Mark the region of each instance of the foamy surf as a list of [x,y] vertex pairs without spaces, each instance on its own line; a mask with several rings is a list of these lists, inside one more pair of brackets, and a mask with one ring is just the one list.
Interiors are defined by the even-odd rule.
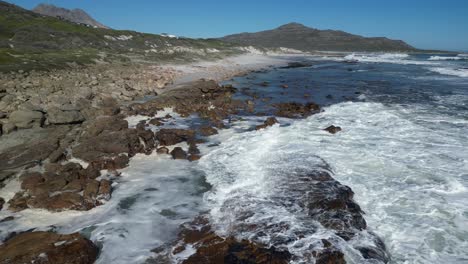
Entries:
[[468,69],[458,69],[450,68],[437,67],[433,68],[429,68],[431,71],[444,75],[456,76],[465,78],[468,77]]
[[390,63],[394,64],[415,65],[435,65],[438,63],[425,61],[411,59],[410,55],[406,54],[398,53],[352,53],[354,54],[347,55],[344,59],[348,61],[356,61],[370,63]]

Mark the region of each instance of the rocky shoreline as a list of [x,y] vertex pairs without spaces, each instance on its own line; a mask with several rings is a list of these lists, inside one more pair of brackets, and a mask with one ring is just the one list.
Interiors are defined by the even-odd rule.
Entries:
[[[188,83],[175,85],[165,91],[159,89],[175,81],[180,74],[177,70],[159,67],[139,68],[118,67],[111,70],[105,67],[97,66],[74,72],[28,73],[21,72],[1,76],[3,85],[0,108],[3,113],[1,139],[17,143],[2,143],[0,147],[0,181],[9,188],[17,175],[20,183],[18,191],[0,199],[0,207],[15,212],[27,209],[44,209],[55,212],[70,210],[89,210],[111,199],[113,180],[119,177],[119,170],[126,167],[133,156],[139,153],[149,154],[156,150],[159,155],[170,155],[175,159],[186,159],[193,162],[201,158],[197,145],[206,141],[209,136],[228,126],[241,112],[264,116],[266,121],[252,129],[266,129],[278,122],[274,117],[256,110],[257,102],[268,103],[268,99],[228,85],[221,86],[217,82],[203,79]],[[197,251],[182,263],[218,263],[222,259],[227,263],[287,263],[294,258],[289,252],[252,241],[238,240],[234,237],[221,237],[214,233],[207,218],[202,215],[183,227],[178,241],[170,252],[157,252],[159,257],[168,261],[189,246]],[[339,183],[328,174],[319,171],[302,175],[298,180],[297,189],[291,191],[311,195],[300,202],[311,218],[337,233],[343,240],[351,240],[361,231],[367,228],[359,206],[352,200],[353,194],[350,188]],[[8,234],[0,249],[0,263],[19,263],[34,261],[41,263],[61,263],[59,258],[67,258],[67,263],[93,263],[97,256],[97,249],[90,241],[78,234],[67,235],[63,238],[52,232],[41,233],[31,231],[20,234]],[[284,102],[270,105],[277,117],[303,118],[320,111],[320,106],[314,103]],[[322,245],[314,245],[310,253],[310,259],[316,259],[316,263],[345,263],[344,254],[329,241],[322,241]],[[165,129],[163,124],[175,122],[171,115],[154,117],[168,107],[185,119],[197,115],[203,122],[186,129]],[[388,262],[388,257],[383,243],[375,236],[377,247],[366,247],[359,249],[365,258]],[[25,256],[11,245],[29,246],[25,241],[41,240],[40,251],[31,251],[31,255]],[[80,254],[67,254],[68,250],[57,250],[57,243],[70,246]],[[133,115],[142,119],[133,126],[126,120]],[[242,101],[233,95],[241,94],[252,98]],[[134,100],[151,94],[152,99],[136,102]],[[178,143],[187,143],[187,148],[179,147]],[[333,133],[340,131],[334,127],[328,130]],[[11,216],[0,221],[13,221]],[[322,190],[332,190],[331,194]]]

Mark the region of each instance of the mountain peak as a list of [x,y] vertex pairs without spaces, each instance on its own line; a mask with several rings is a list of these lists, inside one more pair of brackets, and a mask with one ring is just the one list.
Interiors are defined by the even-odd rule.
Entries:
[[286,30],[295,29],[305,29],[309,28],[304,25],[296,22],[290,22],[292,23],[285,24],[277,28],[278,29]]
[[61,18],[75,23],[85,24],[93,27],[100,28],[109,28],[104,25],[100,23],[95,20],[88,14],[84,10],[80,9],[75,9],[71,10],[64,8],[58,7],[54,5],[41,3],[32,10],[34,12],[43,15]]

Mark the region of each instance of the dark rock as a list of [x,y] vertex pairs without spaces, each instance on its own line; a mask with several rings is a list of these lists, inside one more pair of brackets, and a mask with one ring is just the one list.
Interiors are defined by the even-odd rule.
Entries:
[[202,158],[200,157],[202,156],[195,154],[193,154],[189,156],[188,159],[188,160],[192,162],[192,161],[196,161]]
[[96,260],[98,253],[98,248],[89,240],[76,233],[68,235],[62,235],[50,232],[25,232],[8,239],[4,244],[0,245],[0,263],[18,264],[29,263],[52,263],[85,264],[92,264]]
[[199,131],[199,133],[203,136],[209,136],[213,135],[218,134],[218,131],[214,128],[210,126],[204,126],[200,127],[198,131]]
[[9,217],[6,217],[0,220],[0,223],[8,222],[13,220],[16,218],[12,216],[7,216]]
[[346,264],[343,253],[337,250],[325,250],[325,251],[318,253],[316,257],[316,264]]
[[180,243],[173,249],[172,254],[176,254],[182,251],[189,245],[197,250],[195,253],[182,262],[184,264],[200,264],[198,263],[211,264],[225,263],[234,264],[285,264],[290,262],[291,254],[286,251],[280,251],[273,247],[266,247],[247,240],[238,240],[233,237],[222,238],[214,233],[206,221],[198,219],[193,222],[204,221],[205,226],[201,227],[196,223],[192,226],[185,226],[180,234]]
[[178,129],[160,129],[156,134],[156,139],[159,141],[160,145],[167,146],[169,146],[177,144],[186,141],[193,140],[196,133],[192,130]]
[[173,159],[187,159],[187,154],[182,148],[178,147],[174,148],[170,153],[172,155]]
[[336,134],[336,133],[341,131],[342,130],[341,127],[332,125],[324,129],[326,131],[332,134]]
[[5,201],[1,196],[0,198],[0,210],[4,209],[3,208],[4,203],[5,205]]
[[98,195],[98,199],[109,200],[111,197],[112,189],[112,185],[110,181],[105,179],[104,179],[100,181]]
[[254,129],[258,130],[266,128],[270,126],[272,126],[277,123],[278,123],[277,119],[274,117],[271,117],[267,118],[264,122],[264,124],[256,126],[256,128]]
[[308,67],[312,66],[312,64],[303,62],[291,62],[286,66],[280,68],[286,69],[293,68],[299,68]]
[[281,103],[274,105],[277,109],[276,114],[277,116],[291,118],[306,117],[315,113],[317,113],[320,111],[320,107],[317,104],[313,103],[302,104],[293,102],[288,102],[290,103]]
[[154,118],[152,119],[148,122],[148,123],[152,125],[159,126],[160,126],[164,125],[163,120],[162,118]]

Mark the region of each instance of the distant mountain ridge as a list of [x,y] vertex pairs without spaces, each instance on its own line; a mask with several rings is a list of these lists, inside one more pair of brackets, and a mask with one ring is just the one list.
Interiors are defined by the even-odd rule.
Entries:
[[81,24],[85,24],[97,28],[110,28],[100,23],[93,18],[82,9],[74,9],[70,10],[70,9],[63,8],[48,4],[40,4],[35,7],[32,11],[39,14],[44,15],[60,18],[76,23]]
[[352,34],[343,31],[333,30],[321,30],[307,27],[298,23],[290,23],[281,26],[275,29],[252,33],[244,33],[229,35],[219,39],[227,42],[245,45],[259,46],[267,48],[278,48],[282,47],[305,51],[415,51],[416,49],[408,44],[401,40],[394,40],[383,37],[374,37],[370,38]]

